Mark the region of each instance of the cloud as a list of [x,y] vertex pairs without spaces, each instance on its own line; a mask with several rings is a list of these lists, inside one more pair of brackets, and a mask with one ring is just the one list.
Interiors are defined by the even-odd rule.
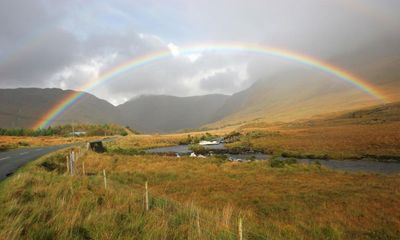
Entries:
[[78,0],[62,1],[41,0],[37,1],[5,0],[0,2],[0,87],[60,87],[66,89],[77,89],[109,70],[144,55],[161,51],[170,51],[172,56],[154,61],[138,68],[131,68],[89,91],[98,96],[109,100],[116,104],[139,94],[167,94],[184,96],[219,92],[229,94],[241,90],[256,81],[299,66],[278,58],[238,52],[234,53],[224,51],[187,53],[181,50],[184,45],[195,43],[224,43],[225,41],[243,43],[249,42],[290,49],[350,68],[358,61],[368,63],[379,57],[396,55],[399,51],[400,33],[397,29],[400,17],[395,10],[400,7],[400,2],[393,0],[354,1],[351,5],[345,0],[327,1],[314,0],[294,1],[251,0],[247,1],[223,0],[190,2],[181,0],[163,1],[127,0],[82,2]]
[[220,92],[227,93],[231,92],[235,90],[239,87],[244,87],[241,86],[242,82],[247,80],[247,75],[246,70],[248,69],[241,67],[229,67],[215,70],[209,72],[200,80],[199,84],[200,88],[210,92]]

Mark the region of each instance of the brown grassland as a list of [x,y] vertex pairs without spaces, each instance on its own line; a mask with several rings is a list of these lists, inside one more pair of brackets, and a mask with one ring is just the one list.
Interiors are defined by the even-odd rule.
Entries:
[[276,153],[283,153],[289,156],[318,158],[347,159],[356,159],[367,157],[381,159],[400,159],[400,103],[394,103],[372,108],[365,109],[353,112],[328,115],[309,120],[297,121],[289,123],[278,123],[274,124],[260,123],[256,123],[244,125],[239,128],[241,133],[254,133],[247,137],[243,137],[240,141],[227,146],[232,148],[246,144],[257,150]]
[[283,153],[290,156],[294,156],[318,158],[345,159],[357,159],[365,157],[369,157],[381,159],[400,158],[400,122],[392,123],[367,125],[318,126],[314,127],[283,127],[279,128],[275,127],[259,128],[243,128],[241,132],[245,133],[254,132],[260,132],[261,136],[257,137],[244,138],[240,141],[226,146],[233,148],[243,145],[244,143],[250,143],[253,149],[269,152],[278,153]]
[[[88,152],[77,162],[77,176],[72,177],[65,174],[66,170],[65,151],[34,162],[0,185],[0,236],[5,239],[179,239],[237,239],[237,217],[242,216],[245,239],[398,239],[400,235],[400,175],[386,175],[341,172],[328,170],[316,165],[293,164],[280,168],[271,167],[267,161],[244,163],[233,163],[214,158],[201,159],[184,157],[180,158],[146,155],[99,154]],[[143,203],[144,181],[149,181],[150,197],[150,211],[145,213]],[[107,175],[107,190],[104,189],[102,172],[105,168]],[[82,162],[85,162],[86,175],[82,175]],[[197,213],[199,214],[200,236],[198,232]]]
[[[106,145],[109,151],[100,154],[85,150],[76,163],[76,176],[67,175],[66,157],[68,150],[63,150],[30,163],[0,184],[0,239],[237,239],[239,217],[243,220],[244,239],[400,239],[400,174],[386,175],[367,173],[351,173],[326,169],[317,164],[306,165],[295,163],[273,166],[273,161],[231,162],[217,156],[205,158],[176,157],[141,154],[140,149],[176,145],[185,140],[188,135],[198,136],[206,132],[159,135],[129,135]],[[390,158],[400,156],[400,125],[398,104],[288,123],[254,123],[243,125],[237,129],[241,134],[240,140],[226,145],[230,148],[247,147],[268,152],[304,157],[355,158],[367,157]],[[144,183],[149,183],[150,211],[144,211]],[[43,144],[36,136],[30,145],[56,144],[59,140],[46,137]],[[225,135],[233,129],[210,130],[210,134]],[[25,138],[9,137],[4,142],[30,141]],[[104,182],[103,169],[107,177],[107,189]]]
[[68,144],[72,143],[83,142],[100,138],[98,137],[69,137],[47,136],[39,136],[35,137],[25,136],[0,136],[0,151],[2,151],[16,148],[27,147],[37,147],[55,145]]
[[193,137],[205,135],[206,133],[210,133],[210,134],[222,136],[233,130],[231,129],[222,129],[218,130],[203,131],[183,133],[161,134],[155,134],[151,135],[145,134],[138,135],[130,134],[129,136],[122,138],[118,141],[116,145],[120,147],[127,148],[133,148],[142,149],[151,148],[172,146],[177,145],[181,142],[187,139],[188,135]]

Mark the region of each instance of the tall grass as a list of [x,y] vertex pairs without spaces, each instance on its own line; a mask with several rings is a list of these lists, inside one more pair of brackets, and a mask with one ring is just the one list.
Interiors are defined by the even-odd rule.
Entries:
[[[344,159],[358,159],[366,157],[380,159],[395,159],[400,160],[400,135],[398,134],[400,127],[400,122],[390,122],[390,123],[366,125],[361,124],[331,125],[327,124],[320,126],[293,126],[289,124],[272,126],[264,128],[242,128],[243,137],[237,142],[227,145],[228,148],[243,148],[244,145],[250,145],[253,149],[263,151],[269,153],[283,153],[285,157],[317,158]],[[277,131],[278,129],[280,134],[270,134]],[[251,133],[258,133],[256,135]]]
[[[65,152],[60,152],[32,163],[24,169],[0,184],[0,238],[5,239],[237,239],[237,221],[240,216],[244,219],[244,239],[376,239],[380,235],[392,240],[399,237],[400,223],[398,217],[400,213],[397,207],[400,203],[399,177],[368,174],[351,174],[331,171],[315,166],[308,166],[297,164],[286,165],[280,168],[271,167],[269,162],[236,163],[224,162],[214,158],[202,159],[149,156],[132,156],[113,153],[105,154],[85,153],[76,164],[78,175],[71,177],[66,174]],[[149,181],[150,197],[150,210],[146,213],[144,206],[144,184]],[[108,189],[104,189],[102,172],[105,168],[107,172]],[[86,175],[82,175],[81,166],[85,161]],[[200,236],[197,230],[200,224]]]

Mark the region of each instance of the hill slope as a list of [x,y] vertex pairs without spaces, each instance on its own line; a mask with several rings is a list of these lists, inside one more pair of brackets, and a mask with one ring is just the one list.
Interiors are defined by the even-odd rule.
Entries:
[[212,94],[214,95],[209,95],[189,97],[181,97],[156,95],[142,96],[127,102],[117,107],[123,113],[123,121],[125,125],[128,125],[140,131],[147,132],[170,132],[182,129],[191,128],[196,128],[211,122],[216,111],[221,108],[221,107],[230,96],[218,94]]
[[[0,89],[0,127],[6,128],[27,127],[31,127],[44,114],[63,98],[72,92],[71,90],[51,89],[25,88],[20,88],[16,89]],[[119,111],[112,105],[106,101],[98,98],[90,94],[86,93],[80,100],[64,113],[60,117],[54,124],[79,123],[113,123],[119,116]]]
[[[227,100],[225,105],[221,107],[214,118],[218,122],[209,126],[218,127],[239,124],[256,120],[271,122],[278,121],[292,121],[296,119],[308,118],[314,115],[338,111],[352,110],[375,105],[382,103],[351,84],[317,70],[299,67],[288,68],[283,72],[263,78],[259,81],[254,83],[250,88],[235,94]],[[341,66],[363,79],[379,87],[389,101],[400,101],[400,74],[398,70],[400,66],[400,53],[396,51],[375,51],[377,42],[368,49],[361,49],[330,61],[336,65]]]

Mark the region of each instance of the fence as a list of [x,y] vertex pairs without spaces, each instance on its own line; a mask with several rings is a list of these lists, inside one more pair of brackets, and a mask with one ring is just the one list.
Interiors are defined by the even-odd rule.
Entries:
[[[164,213],[166,208],[175,210],[176,211],[189,211],[191,215],[191,222],[196,230],[197,238],[200,239],[212,239],[216,238],[215,230],[221,231],[229,234],[233,238],[240,240],[246,239],[246,236],[251,236],[252,239],[268,239],[266,236],[258,234],[254,232],[249,232],[246,228],[246,217],[240,212],[233,214],[233,208],[228,206],[227,208],[222,210],[219,218],[215,213],[211,213],[206,210],[200,211],[200,208],[195,206],[193,203],[186,205],[170,199],[166,196],[159,195],[154,197],[151,193],[148,181],[145,181],[143,190],[136,189],[136,193],[143,194],[143,208],[145,212],[154,211],[160,211]],[[87,150],[82,150],[81,147],[70,151],[66,158],[67,172],[66,176],[78,176],[77,168],[80,166],[82,170],[82,177],[86,176],[85,162],[83,160],[83,156],[86,154]],[[107,173],[106,169],[103,169],[102,174],[97,174],[96,176],[102,175],[104,184],[104,188],[106,191],[110,188],[112,183],[107,178]],[[77,164],[79,159],[82,159],[81,165]]]

